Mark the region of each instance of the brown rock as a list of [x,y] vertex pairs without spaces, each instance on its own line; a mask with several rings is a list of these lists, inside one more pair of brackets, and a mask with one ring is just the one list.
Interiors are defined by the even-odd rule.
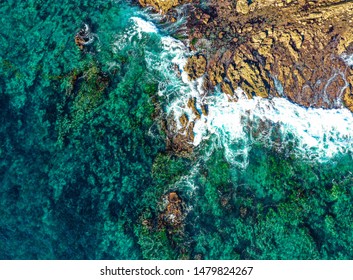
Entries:
[[138,0],[140,4],[140,5],[144,7],[149,6],[153,7],[156,11],[162,14],[164,14],[168,12],[171,9],[179,5],[193,1],[191,0]]
[[202,104],[201,107],[202,114],[205,116],[208,116],[208,108],[206,104]]
[[202,55],[194,55],[190,57],[189,57],[184,69],[188,74],[189,80],[194,80],[198,78],[203,76],[205,74],[207,62],[205,57]]
[[177,128],[177,125],[173,115],[171,115],[166,119],[162,120],[160,124],[162,128],[166,135],[166,147],[167,151],[170,151],[177,155],[184,157],[189,157],[192,152],[194,147],[193,145],[194,137],[193,130],[194,126],[194,122],[189,122],[187,116],[183,115],[179,120],[182,124],[182,128],[180,129]]
[[[349,22],[353,15],[353,2],[344,0],[298,1],[255,0],[250,4],[245,0],[234,1],[228,0],[219,1],[210,0],[210,6],[218,13],[207,25],[195,23],[199,33],[207,35],[214,49],[208,50],[208,61],[207,70],[210,86],[220,85],[223,91],[230,95],[233,90],[240,86],[250,98],[254,95],[264,97],[281,95],[281,88],[275,86],[274,79],[283,87],[283,94],[293,101],[301,105],[328,108],[335,108],[341,106],[340,98],[350,107],[350,94],[347,88],[347,67],[341,58],[342,53],[352,54],[353,50],[353,24]],[[218,38],[234,38],[228,42]],[[228,56],[229,52],[233,55],[232,60]],[[228,85],[225,76],[230,83]]]
[[182,128],[185,128],[187,125],[189,120],[188,119],[188,118],[186,114],[183,114],[179,119],[180,122],[182,126]]
[[346,90],[344,94],[343,100],[346,107],[353,112],[353,94],[348,90]]
[[201,116],[199,112],[196,107],[196,98],[189,98],[187,105],[191,110],[192,108],[192,111],[195,116],[195,117],[197,120],[201,118]]
[[224,82],[221,84],[221,88],[224,93],[228,95],[232,96],[234,95],[233,90],[230,85],[226,82]]
[[169,193],[168,197],[168,201],[171,203],[180,203],[181,201],[179,197],[176,192],[172,192],[170,193]]
[[79,48],[81,51],[84,49],[85,40],[79,36],[77,34],[75,37],[75,43]]
[[178,194],[176,192],[172,192],[164,196],[163,199],[167,199],[167,203],[164,210],[159,216],[159,221],[158,223],[160,228],[165,227],[168,231],[169,229],[169,233],[174,233],[174,232],[179,230],[179,231],[183,229],[183,221],[185,217],[184,208],[182,201]]
[[239,13],[243,14],[247,14],[249,13],[249,9],[248,2],[247,0],[238,0],[236,6],[236,11]]
[[347,77],[348,87],[344,90],[343,95],[343,100],[344,104],[347,108],[353,112],[353,70],[351,69],[350,69],[347,74]]
[[194,139],[194,134],[193,130],[194,128],[195,122],[190,122],[190,123],[187,129],[187,138],[189,141],[189,142],[193,143]]

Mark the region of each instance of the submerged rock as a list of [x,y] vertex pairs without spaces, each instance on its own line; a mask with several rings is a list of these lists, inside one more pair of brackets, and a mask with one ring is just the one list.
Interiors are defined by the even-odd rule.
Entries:
[[183,226],[183,221],[185,217],[185,213],[184,213],[182,200],[176,192],[171,192],[166,195],[163,198],[166,203],[165,209],[164,210],[159,216],[159,227],[167,227],[167,229],[171,232],[175,231],[182,230]]
[[75,40],[75,43],[81,51],[84,50],[85,46],[89,45],[90,44],[94,41],[95,36],[96,35],[92,33],[88,25],[87,24],[83,24],[85,25],[76,33],[74,40]]
[[194,122],[189,122],[186,115],[182,115],[179,121],[183,127],[179,130],[173,116],[171,116],[162,122],[162,128],[166,135],[166,147],[167,151],[173,152],[175,154],[183,157],[187,157],[193,152],[194,146],[193,147],[194,134],[193,132]]

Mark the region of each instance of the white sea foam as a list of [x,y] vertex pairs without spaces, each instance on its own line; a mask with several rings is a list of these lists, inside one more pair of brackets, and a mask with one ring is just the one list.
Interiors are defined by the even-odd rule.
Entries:
[[142,34],[145,33],[158,33],[158,29],[157,28],[153,23],[149,22],[137,17],[132,17],[131,20],[133,20],[133,21],[137,27],[135,30],[137,31],[140,39],[142,38]]
[[137,37],[138,41],[142,39],[144,34],[149,33],[153,33],[157,34],[158,32],[158,28],[152,23],[141,18],[137,17],[132,17],[128,20],[132,23],[128,26],[126,28],[123,32],[116,34],[115,42],[113,44],[113,49],[116,53],[117,52],[122,49],[126,46],[130,44],[135,37]]
[[353,54],[344,54],[341,56],[342,58],[348,66],[353,66]]
[[190,198],[195,194],[198,187],[194,179],[199,173],[199,168],[200,168],[199,164],[194,164],[187,174],[183,176],[174,184],[174,188],[177,190],[185,192],[188,196]]
[[[169,36],[161,37],[162,53],[157,54],[147,51],[145,57],[148,67],[157,71],[162,78],[159,82],[159,95],[165,97],[165,108],[168,115],[172,113],[177,120],[183,113],[187,113],[190,117],[192,113],[191,109],[186,106],[189,98],[193,97],[197,98],[197,102],[196,106],[200,109],[200,97],[203,93],[202,88],[203,78],[200,78],[195,81],[191,82],[188,79],[188,74],[183,70],[187,60],[187,56],[191,54],[182,42]],[[176,72],[179,72],[179,78]],[[180,124],[178,122],[179,127],[180,129]]]
[[[241,99],[236,103],[230,102],[226,99],[224,94],[220,92],[208,100],[209,108],[209,114],[207,122],[196,130],[196,134],[201,134],[197,138],[198,140],[213,134],[217,135],[225,149],[227,158],[231,162],[240,155],[246,165],[247,157],[247,153],[251,148],[252,143],[256,140],[252,133],[259,130],[258,128],[254,129],[250,125],[260,121],[270,124],[262,132],[262,139],[266,138],[271,138],[272,128],[278,128],[283,140],[292,134],[296,140],[296,148],[298,152],[307,157],[320,160],[328,160],[338,153],[344,153],[348,151],[353,151],[353,130],[350,129],[353,125],[353,117],[351,112],[346,109],[327,110],[312,108],[307,109],[292,103],[286,99],[282,98],[273,98],[272,100],[256,97],[250,100],[246,99]],[[243,143],[242,150],[234,150],[233,144],[241,142]],[[280,145],[285,145],[286,141],[282,141]],[[256,138],[261,140],[261,137]]]

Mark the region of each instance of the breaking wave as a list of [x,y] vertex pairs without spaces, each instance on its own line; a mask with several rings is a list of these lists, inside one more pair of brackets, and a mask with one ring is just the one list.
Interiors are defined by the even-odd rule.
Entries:
[[[288,144],[293,147],[294,151],[305,158],[326,161],[339,153],[346,153],[353,150],[353,131],[349,128],[353,127],[353,117],[350,111],[346,108],[331,110],[316,108],[305,108],[291,102],[284,98],[265,99],[258,97],[249,100],[239,87],[235,93],[239,97],[239,102],[230,102],[225,94],[218,89],[210,95],[205,94],[202,86],[203,82],[202,77],[194,81],[189,81],[187,74],[183,70],[188,56],[193,55],[182,42],[170,36],[163,36],[153,23],[137,17],[132,17],[132,28],[127,36],[137,36],[140,40],[144,33],[153,33],[159,35],[159,43],[160,52],[156,52],[147,45],[145,52],[145,60],[149,68],[159,75],[151,78],[159,82],[159,89],[158,93],[161,97],[166,114],[173,114],[177,121],[181,115],[186,113],[191,120],[193,117],[191,109],[186,106],[190,97],[196,98],[196,106],[202,118],[196,121],[194,131],[195,136],[194,147],[202,147],[205,140],[212,139],[213,147],[224,149],[227,161],[245,168],[248,162],[248,153],[254,143],[259,142],[284,150]],[[209,111],[208,116],[202,115],[201,104],[207,104]]]

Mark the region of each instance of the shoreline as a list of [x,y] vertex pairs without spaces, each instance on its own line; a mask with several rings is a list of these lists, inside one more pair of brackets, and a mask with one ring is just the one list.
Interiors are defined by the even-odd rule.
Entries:
[[191,81],[201,76],[205,77],[206,90],[219,86],[231,101],[237,101],[233,94],[240,86],[250,99],[255,96],[266,97],[284,97],[293,102],[303,106],[330,109],[346,107],[351,111],[353,110],[353,71],[349,66],[346,58],[353,50],[353,28],[346,23],[346,19],[353,14],[353,4],[338,0],[325,0],[316,5],[309,1],[262,1],[254,1],[249,5],[244,1],[238,1],[236,5],[231,0],[217,1],[209,0],[206,4],[200,5],[199,1],[163,1],[155,0],[143,1],[134,1],[143,6],[152,6],[155,10],[173,21],[173,14],[177,5],[189,4],[187,24],[189,48],[197,54],[190,57],[184,70],[188,72]]

